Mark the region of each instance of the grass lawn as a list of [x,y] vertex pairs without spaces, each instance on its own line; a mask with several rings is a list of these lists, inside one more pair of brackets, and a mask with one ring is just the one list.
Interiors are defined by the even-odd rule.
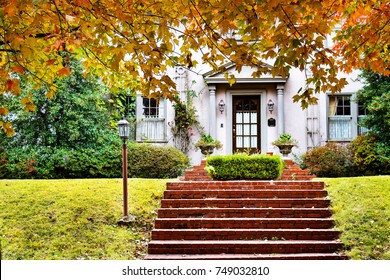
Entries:
[[336,227],[342,231],[341,240],[345,244],[347,256],[352,259],[383,259],[390,260],[390,176],[378,176],[374,177],[364,177],[344,178],[320,179],[328,183],[327,189],[332,202],[333,216],[336,222]]
[[138,217],[136,225],[132,227],[118,227],[116,223],[123,213],[122,194],[122,179],[88,179],[84,180],[0,180],[0,217],[1,259],[22,259],[27,260],[60,259],[64,260],[75,259],[109,259],[113,260],[134,259],[142,259],[146,251],[146,245],[149,240],[154,218],[164,190],[166,180],[129,179],[129,210]]
[[[129,179],[129,197],[130,211],[138,216],[137,223],[132,227],[118,227],[116,224],[122,213],[122,182],[119,178],[89,180],[0,180],[0,217],[1,259],[47,260],[56,259],[116,259],[142,259],[146,252],[146,245],[149,239],[153,223],[165,186],[166,180]],[[390,176],[371,177],[324,179],[331,198],[334,215],[338,228],[343,231],[341,238],[346,246],[348,256],[353,259],[390,259]]]

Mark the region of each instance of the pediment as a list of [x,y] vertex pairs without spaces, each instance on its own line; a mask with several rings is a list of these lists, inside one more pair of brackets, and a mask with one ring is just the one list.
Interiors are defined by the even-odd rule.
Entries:
[[[220,67],[220,70],[216,71],[210,71],[202,75],[207,83],[224,83],[224,84],[228,83],[225,77],[226,73],[235,75],[236,83],[285,83],[287,79],[280,76],[272,76],[269,72],[257,78],[252,78],[252,73],[255,71],[254,68],[247,66],[243,66],[240,72],[236,69],[235,63],[229,63]],[[267,64],[263,64],[270,69],[272,69],[272,66]]]

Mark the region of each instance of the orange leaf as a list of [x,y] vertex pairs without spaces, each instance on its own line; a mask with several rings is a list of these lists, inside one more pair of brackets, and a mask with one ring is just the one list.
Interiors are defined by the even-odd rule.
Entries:
[[51,59],[46,61],[46,66],[49,66],[55,63],[56,61],[56,59]]
[[4,8],[4,12],[10,16],[8,17],[14,17],[15,15],[18,11],[15,5],[14,1],[10,1],[12,2]]
[[9,91],[11,91],[12,90],[13,82],[12,80],[7,80],[5,86],[6,86],[6,90]]
[[22,74],[23,74],[25,69],[24,68],[24,67],[18,65],[13,67],[12,66],[12,70],[17,73]]
[[6,108],[1,107],[0,110],[0,115],[7,115],[8,113],[8,109]]
[[58,74],[61,76],[69,76],[70,74],[70,67],[65,67],[61,69],[58,71]]

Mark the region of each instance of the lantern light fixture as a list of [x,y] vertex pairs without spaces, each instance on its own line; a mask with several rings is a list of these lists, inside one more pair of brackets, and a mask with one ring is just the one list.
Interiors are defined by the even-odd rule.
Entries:
[[219,112],[220,110],[221,114],[224,112],[226,104],[225,106],[225,104],[223,100],[221,99],[219,103],[218,104]]
[[273,101],[270,99],[269,100],[267,104],[269,112],[272,114],[272,113],[274,109],[274,105],[275,105]]

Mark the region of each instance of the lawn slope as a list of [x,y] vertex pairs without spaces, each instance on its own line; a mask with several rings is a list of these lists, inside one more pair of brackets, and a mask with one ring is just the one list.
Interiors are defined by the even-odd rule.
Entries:
[[383,259],[390,260],[390,176],[376,176],[374,177],[363,177],[323,179],[328,185],[327,187],[332,203],[336,225],[342,232],[341,239],[345,245],[347,255],[352,259]]

